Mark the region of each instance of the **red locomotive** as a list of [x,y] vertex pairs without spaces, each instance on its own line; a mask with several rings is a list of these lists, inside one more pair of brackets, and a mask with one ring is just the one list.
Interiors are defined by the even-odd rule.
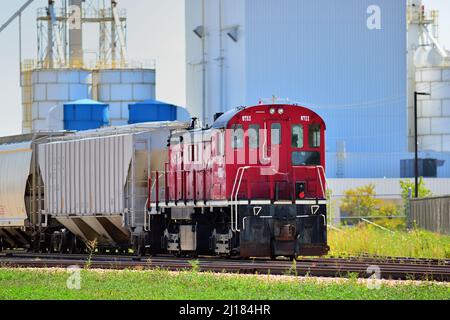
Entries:
[[169,156],[165,171],[153,173],[149,186],[149,205],[152,229],[152,252],[162,251],[177,254],[210,254],[246,257],[266,257],[308,255],[323,255],[328,252],[327,239],[325,156],[325,124],[321,117],[309,109],[295,105],[256,105],[258,106],[237,108],[217,117],[212,128],[179,130],[172,133],[169,142]]

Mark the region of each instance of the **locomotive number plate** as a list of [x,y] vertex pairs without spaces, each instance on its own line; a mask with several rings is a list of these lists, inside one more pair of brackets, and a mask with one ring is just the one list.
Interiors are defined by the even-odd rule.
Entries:
[[300,119],[302,121],[309,122],[310,120],[310,116],[301,116]]

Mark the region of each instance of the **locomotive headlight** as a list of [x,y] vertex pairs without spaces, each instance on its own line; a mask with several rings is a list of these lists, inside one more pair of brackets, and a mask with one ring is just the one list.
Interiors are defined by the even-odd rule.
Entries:
[[306,198],[306,182],[296,182],[295,186],[297,198],[302,200]]
[[285,109],[282,108],[278,109],[278,113],[279,115],[283,115],[284,114],[284,110]]
[[276,111],[275,108],[271,108],[270,110],[270,114],[273,115],[277,112]]

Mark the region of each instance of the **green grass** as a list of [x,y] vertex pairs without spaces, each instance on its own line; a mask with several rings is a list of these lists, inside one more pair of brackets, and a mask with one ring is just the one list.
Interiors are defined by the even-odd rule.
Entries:
[[337,256],[352,256],[364,254],[368,254],[384,256],[392,256],[420,258],[450,259],[450,236],[446,236],[422,230],[414,230],[409,232],[403,231],[396,231],[392,233],[370,226],[363,227],[356,227],[342,228],[341,231],[329,230],[328,235],[328,241],[331,248],[330,255]]
[[208,273],[187,272],[173,273],[159,270],[151,271],[124,271],[100,272],[89,270],[81,270],[81,290],[68,290],[66,284],[69,274],[63,270],[24,270],[0,269],[0,299],[50,299],[54,300],[67,299],[170,299],[213,299],[217,300],[238,299],[350,299],[450,299],[450,287],[428,282],[419,285],[409,284],[390,286],[383,285],[379,290],[371,289],[351,278],[343,283],[327,282],[319,282],[313,279],[286,281],[269,280],[267,276],[219,276]]

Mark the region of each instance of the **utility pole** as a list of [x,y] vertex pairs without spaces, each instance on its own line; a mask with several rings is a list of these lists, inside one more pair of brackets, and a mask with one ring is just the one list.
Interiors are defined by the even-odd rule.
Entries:
[[414,125],[415,131],[414,135],[415,143],[415,198],[419,198],[418,181],[419,172],[418,155],[418,116],[417,111],[418,97],[419,95],[424,96],[430,96],[430,94],[429,93],[419,92],[415,91],[417,92],[414,92]]

